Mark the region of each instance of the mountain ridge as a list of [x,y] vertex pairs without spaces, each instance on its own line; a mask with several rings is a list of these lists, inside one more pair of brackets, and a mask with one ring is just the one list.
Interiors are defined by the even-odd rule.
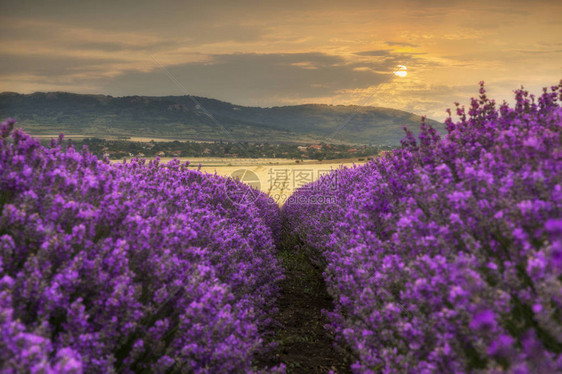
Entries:
[[[61,91],[24,94],[7,91],[0,93],[0,118],[15,117],[23,128],[32,134],[55,134],[61,132],[74,135],[105,137],[118,136],[148,136],[181,140],[214,140],[289,143],[310,143],[326,141],[354,144],[380,144],[397,145],[404,135],[403,125],[417,134],[422,117],[409,112],[383,107],[349,105],[335,105],[312,103],[287,106],[257,107],[238,105],[211,98],[191,96],[142,96],[138,95],[117,97],[101,94],[79,94]],[[430,119],[425,121],[443,132],[445,125]],[[337,128],[342,128],[334,139],[329,139]]]

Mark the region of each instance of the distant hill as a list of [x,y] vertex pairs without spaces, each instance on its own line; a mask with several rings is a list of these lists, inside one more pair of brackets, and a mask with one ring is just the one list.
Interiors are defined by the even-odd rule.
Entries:
[[[279,143],[288,142],[294,143],[335,142],[367,144],[397,144],[404,135],[403,125],[417,133],[421,117],[408,112],[381,107],[339,106],[312,104],[266,108],[241,106],[203,97],[177,96],[154,97],[140,96],[115,97],[103,95],[88,95],[59,92],[24,94],[5,92],[0,94],[0,118],[13,117],[18,120],[18,126],[35,135],[57,134],[62,132],[66,134],[96,137],[138,136],[182,140],[205,140],[242,141]],[[427,122],[443,132],[443,124],[429,119]]]

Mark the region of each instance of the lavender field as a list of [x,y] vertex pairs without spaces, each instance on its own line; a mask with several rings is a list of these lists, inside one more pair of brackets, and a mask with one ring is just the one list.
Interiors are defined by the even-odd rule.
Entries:
[[0,156],[0,330],[0,371],[8,373],[31,372],[43,373],[176,372],[216,373],[250,371],[254,353],[262,348],[262,335],[270,326],[282,271],[275,257],[275,239],[280,227],[279,207],[257,190],[251,204],[231,199],[251,189],[239,182],[187,169],[186,165],[172,161],[166,165],[138,160],[116,165],[98,160],[87,152],[69,148],[63,151],[61,142],[53,142],[50,148],[41,147],[39,142],[18,130],[12,130],[13,121],[3,122]]
[[0,153],[0,373],[216,373],[285,372],[284,362],[257,366],[257,358],[276,347],[277,304],[285,271],[277,253],[282,249],[305,257],[321,271],[334,308],[324,312],[330,321],[326,327],[340,350],[350,357],[352,373],[562,373],[562,83],[535,97],[522,90],[515,91],[515,105],[497,104],[486,96],[484,86],[466,109],[459,105],[446,122],[447,133],[441,135],[423,122],[417,139],[408,131],[401,148],[358,167],[341,168],[295,191],[281,208],[267,195],[235,180],[194,170],[174,159],[166,164],[136,159],[120,164],[98,159],[85,149],[75,149],[61,138],[47,147],[14,126],[12,119],[1,124]]
[[[301,246],[316,262],[325,266],[324,277],[336,308],[329,313],[332,329],[342,345],[348,346],[355,358],[352,368],[355,373],[558,373],[562,371],[562,111],[559,104],[562,97],[562,83],[537,98],[522,90],[516,91],[516,106],[498,105],[486,97],[484,86],[468,108],[457,107],[458,121],[446,120],[447,134],[441,137],[424,124],[418,140],[410,134],[402,141],[402,149],[361,167],[341,169],[296,192],[283,208],[283,216],[291,230],[305,243]],[[336,204],[312,204],[321,196],[335,198]]]

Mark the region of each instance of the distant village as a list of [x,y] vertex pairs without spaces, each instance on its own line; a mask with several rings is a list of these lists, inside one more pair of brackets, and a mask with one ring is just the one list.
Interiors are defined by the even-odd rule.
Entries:
[[299,160],[313,159],[318,161],[333,159],[351,158],[375,156],[380,152],[391,150],[393,146],[379,145],[337,145],[324,143],[307,145],[258,143],[235,143],[218,141],[214,142],[175,141],[163,142],[152,141],[148,142],[137,142],[122,140],[109,140],[97,138],[85,138],[85,139],[71,141],[76,149],[82,149],[84,145],[94,154],[100,157],[106,157],[110,159],[118,159],[138,157],[223,157],[236,158],[287,158]]

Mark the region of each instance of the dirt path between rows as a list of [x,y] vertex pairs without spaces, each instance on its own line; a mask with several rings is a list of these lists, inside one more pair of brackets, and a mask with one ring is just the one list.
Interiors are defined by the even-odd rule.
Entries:
[[284,267],[286,278],[282,284],[282,292],[277,304],[279,312],[275,317],[280,325],[276,330],[273,340],[279,344],[276,349],[258,360],[259,366],[273,366],[284,362],[288,374],[297,373],[330,373],[345,374],[350,373],[350,360],[345,352],[340,348],[335,348],[333,338],[324,327],[328,322],[326,317],[322,314],[322,310],[333,310],[332,298],[327,293],[325,283],[322,277],[322,271],[311,263],[302,250],[298,251],[289,246],[280,249],[278,256]]

